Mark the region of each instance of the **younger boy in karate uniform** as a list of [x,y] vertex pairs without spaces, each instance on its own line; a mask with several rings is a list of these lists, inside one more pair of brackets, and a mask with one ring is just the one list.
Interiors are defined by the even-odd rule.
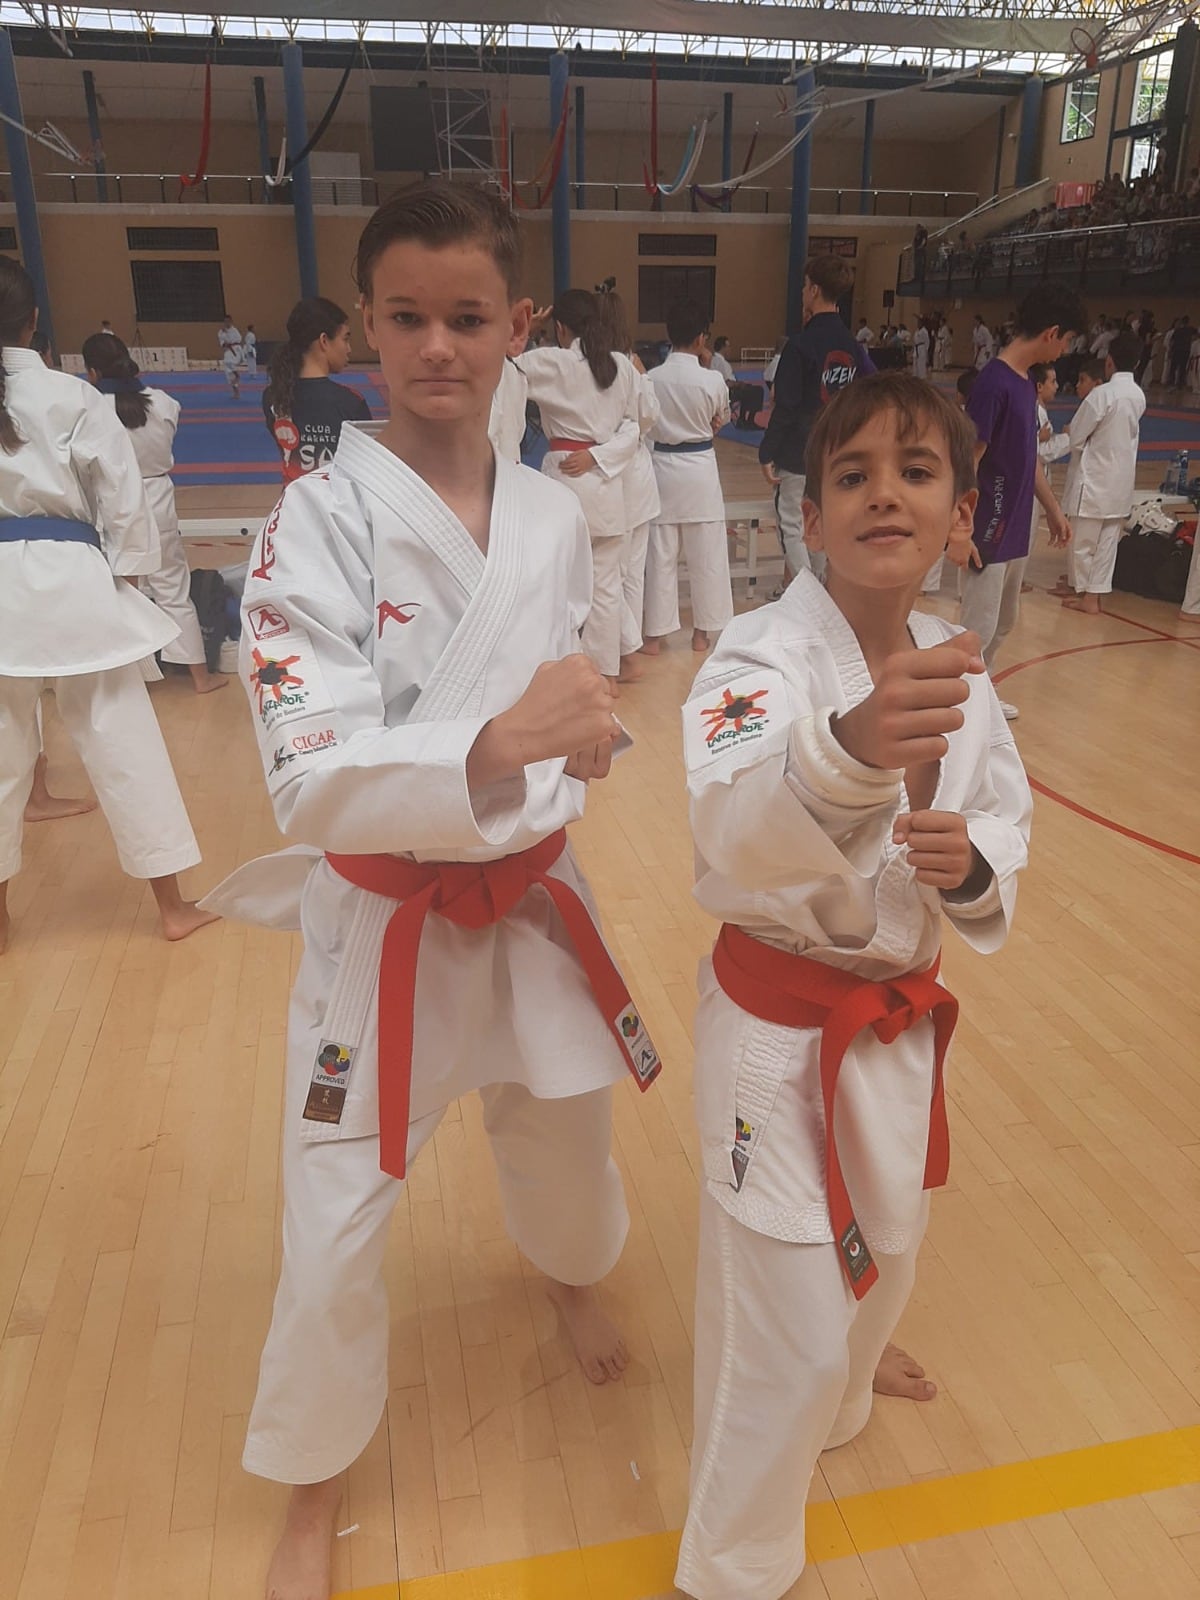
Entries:
[[1119,539],[1132,507],[1140,434],[1140,421],[1146,407],[1145,394],[1133,375],[1141,353],[1137,336],[1127,329],[1111,343],[1106,359],[1108,380],[1088,392],[1068,426],[1071,457],[1063,508],[1071,518],[1075,536],[1070,577],[1076,595],[1063,599],[1064,607],[1090,614],[1100,613],[1102,596],[1111,592]]
[[779,602],[736,618],[700,675],[682,715],[701,906],[726,924],[700,977],[695,1094],[704,1168],[696,1323],[695,1423],[691,1499],[675,1582],[694,1600],[780,1600],[804,1568],[804,1497],[820,1451],[852,1439],[869,1420],[873,1372],[912,1289],[931,1187],[945,1181],[948,1155],[941,1069],[958,1007],[936,980],[943,913],[974,948],[989,953],[1004,941],[1026,852],[1031,805],[1025,774],[982,663],[979,638],[912,607],[930,563],[952,535],[969,533],[975,500],[972,431],[960,412],[931,386],[899,373],[858,380],[821,413],[807,445],[806,538],[827,556],[826,588],[802,571]]
[[619,1176],[610,1156],[611,1090],[630,1070],[645,1087],[659,1063],[596,929],[589,893],[563,832],[582,813],[588,779],[606,775],[618,730],[608,683],[578,648],[591,597],[588,529],[576,498],[559,484],[501,458],[488,441],[489,412],[508,345],[527,336],[532,305],[516,298],[520,254],[516,222],[504,204],[472,186],[429,184],[398,193],[366,225],[356,263],[366,334],[388,382],[390,417],[378,433],[345,427],[331,468],[292,482],[258,540],[244,596],[243,665],[275,815],[299,848],[242,869],[215,897],[250,919],[303,929],[306,944],[290,1011],[284,1158],[284,1259],[243,1461],[250,1472],[296,1486],[267,1584],[271,1600],[326,1600],[340,1476],[371,1440],[387,1400],[388,1312],[382,1270],[388,1227],[404,1176],[456,1096],[479,1090],[511,1236],[542,1271],[592,1381],[618,1377],[627,1357],[590,1288],[615,1265],[629,1224]]
[[663,637],[679,630],[678,566],[681,546],[688,573],[693,623],[692,649],[703,653],[733,616],[724,502],[712,438],[730,418],[729,390],[723,377],[709,368],[708,319],[699,306],[682,302],[669,313],[666,327],[673,350],[664,363],[647,374],[662,414],[650,430],[661,511],[651,526],[646,568],[643,652],[658,655]]

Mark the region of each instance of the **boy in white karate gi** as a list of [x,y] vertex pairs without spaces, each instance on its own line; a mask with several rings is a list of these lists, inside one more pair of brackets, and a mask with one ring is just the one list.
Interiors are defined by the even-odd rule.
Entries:
[[725,380],[709,367],[708,320],[700,306],[681,302],[667,316],[667,332],[673,348],[665,362],[646,375],[662,412],[650,431],[660,507],[657,519],[651,524],[646,569],[643,653],[658,655],[664,637],[679,629],[679,562],[681,549],[688,573],[693,625],[692,650],[704,652],[733,616],[724,501],[713,445],[714,436],[730,417],[729,391]]
[[1140,356],[1140,344],[1131,330],[1124,330],[1110,345],[1106,359],[1107,381],[1088,392],[1068,426],[1071,460],[1063,503],[1075,533],[1069,578],[1075,594],[1063,599],[1064,607],[1092,615],[1100,614],[1102,597],[1110,593],[1120,537],[1132,509],[1140,435],[1140,422],[1146,407],[1145,394],[1133,375]]
[[695,1093],[703,1160],[691,1500],[675,1582],[693,1600],[780,1600],[805,1565],[804,1498],[820,1452],[853,1439],[870,1418],[873,1374],[911,1291],[931,1188],[945,1181],[949,1151],[941,1073],[958,1006],[936,980],[943,914],[984,953],[1003,943],[1026,853],[1031,804],[1024,771],[983,665],[978,637],[912,607],[931,561],[952,536],[969,534],[975,500],[972,428],[933,386],[900,373],[858,380],[821,413],[808,442],[805,535],[827,558],[826,589],[803,571],[777,604],[738,616],[701,672],[682,716],[701,905],[725,924],[700,980]]
[[589,1379],[619,1378],[626,1350],[591,1288],[616,1264],[629,1224],[620,1179],[610,1154],[612,1087],[631,1072],[644,1088],[659,1068],[653,1048],[596,928],[589,892],[566,844],[565,827],[582,815],[588,779],[607,774],[618,729],[609,684],[578,646],[592,596],[588,528],[577,499],[561,485],[503,458],[488,441],[489,413],[507,349],[527,335],[532,305],[519,297],[518,225],[503,202],[470,185],[426,184],[398,193],[373,216],[360,241],[356,270],[368,343],[378,352],[390,399],[387,423],[344,427],[332,466],[291,482],[257,543],[244,595],[243,668],[275,813],[294,849],[242,869],[213,898],[250,919],[303,929],[306,944],[290,1011],[284,1156],[284,1259],[243,1461],[249,1471],[295,1487],[267,1583],[270,1600],[327,1600],[332,1528],[344,1472],[371,1440],[387,1402],[388,1310],[382,1271],[388,1228],[404,1176],[457,1096],[479,1090],[511,1237],[545,1275]]

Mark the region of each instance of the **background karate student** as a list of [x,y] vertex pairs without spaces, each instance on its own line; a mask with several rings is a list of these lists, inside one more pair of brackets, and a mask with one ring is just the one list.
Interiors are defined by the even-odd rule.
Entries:
[[935,979],[943,913],[983,953],[1004,942],[1026,853],[1032,801],[1018,755],[983,667],[978,638],[913,608],[925,571],[951,534],[970,532],[974,495],[971,432],[961,413],[926,382],[889,373],[855,383],[823,412],[808,442],[806,536],[827,553],[826,589],[802,572],[778,603],[737,617],[700,673],[682,716],[700,905],[725,923],[701,980],[696,1027],[695,1102],[704,1159],[695,1337],[695,1419],[690,1502],[675,1582],[693,1600],[781,1600],[805,1566],[804,1500],[820,1452],[852,1439],[870,1419],[873,1374],[912,1288],[932,1187],[945,1181],[948,1152],[940,1071],[958,1007]]
[[707,318],[701,306],[688,302],[673,306],[666,320],[672,350],[666,361],[647,375],[662,414],[651,430],[660,511],[651,528],[646,567],[645,654],[659,654],[663,638],[679,629],[679,564],[681,552],[687,568],[693,624],[692,649],[705,652],[733,615],[724,501],[713,445],[714,434],[730,419],[730,399],[725,379],[708,368]]
[[1107,357],[1108,380],[1089,391],[1069,424],[1068,435],[1072,455],[1063,502],[1074,532],[1071,578],[1076,595],[1063,601],[1065,607],[1094,615],[1101,611],[1101,596],[1110,593],[1120,537],[1132,508],[1140,434],[1140,421],[1146,406],[1145,395],[1133,374],[1141,353],[1137,336],[1127,329],[1112,342]]
[[560,485],[498,455],[488,436],[489,413],[507,351],[527,336],[531,305],[521,297],[518,223],[505,203],[473,185],[427,184],[398,192],[369,221],[360,241],[356,270],[368,342],[379,354],[390,414],[380,431],[345,428],[330,470],[292,482],[257,543],[243,602],[243,665],[266,778],[282,829],[302,849],[244,867],[215,896],[255,920],[303,926],[306,942],[289,1013],[282,1267],[243,1459],[248,1471],[295,1487],[267,1582],[271,1600],[328,1600],[332,1525],[345,1471],[367,1446],[387,1403],[388,1310],[382,1270],[390,1221],[406,1173],[458,1096],[478,1090],[511,1238],[540,1271],[592,1382],[620,1377],[627,1354],[593,1287],[620,1257],[629,1221],[611,1146],[611,1089],[630,1072],[647,1085],[658,1061],[601,939],[564,830],[583,813],[587,781],[607,774],[618,729],[609,684],[577,645],[590,602],[588,533],[577,499]]
[[58,710],[105,813],[125,873],[150,881],[165,937],[180,940],[215,917],[181,898],[176,875],[201,859],[138,663],[177,636],[176,624],[124,579],[155,571],[160,546],[132,445],[108,402],[86,383],[51,369],[29,346],[37,322],[33,284],[19,263],[0,256],[0,594],[4,596],[5,626],[0,631],[0,951],[8,938],[7,884],[20,868],[23,815],[40,751],[37,707],[43,688],[53,687]]
[[228,680],[224,674],[209,672],[198,615],[190,597],[190,570],[180,531],[171,469],[174,465],[173,446],[181,410],[180,403],[162,389],[147,389],[140,383],[139,370],[123,341],[113,334],[94,334],[84,341],[82,354],[89,380],[109,399],[132,444],[159,536],[160,564],[157,570],[142,577],[141,586],[178,628],[178,637],[161,647],[163,661],[187,666],[195,692],[204,694],[226,687]]
[[321,296],[298,301],[288,315],[286,339],[272,353],[262,405],[267,427],[281,453],[284,483],[311,471],[325,468],[332,460],[344,422],[371,421],[371,409],[360,392],[334,379],[347,368],[351,357],[351,333],[348,315],[339,305]]

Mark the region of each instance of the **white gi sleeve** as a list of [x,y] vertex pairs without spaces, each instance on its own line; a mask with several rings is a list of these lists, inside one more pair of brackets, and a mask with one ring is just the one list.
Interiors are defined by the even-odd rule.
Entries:
[[482,845],[501,848],[516,830],[527,798],[524,775],[472,794],[466,780],[466,760],[488,717],[388,725],[383,692],[369,653],[375,619],[371,528],[352,491],[315,474],[290,484],[256,543],[244,595],[241,667],[278,825],[290,841],[342,853],[448,853]]
[[714,434],[729,422],[731,417],[731,402],[729,389],[723,382],[720,394],[714,394],[715,402],[713,420],[713,428]]
[[1090,392],[1081,403],[1068,424],[1068,439],[1072,452],[1081,451],[1102,419],[1103,410],[1100,398],[1102,386],[1098,386]]
[[70,455],[80,480],[95,508],[103,552],[115,576],[135,576],[156,572],[162,564],[158,528],[147,501],[139,464],[127,433],[114,410],[97,391],[83,385],[84,408],[70,440]]
[[1012,735],[993,693],[990,740],[986,759],[980,770],[976,790],[962,810],[971,843],[992,869],[992,879],[977,900],[963,900],[961,891],[944,892],[941,896],[944,913],[967,943],[982,954],[992,953],[1002,947],[1012,922],[1017,892],[1016,875],[1027,863],[1033,804],[1028,781]]
[[585,515],[580,509],[576,515],[574,531],[574,544],[568,568],[568,611],[572,635],[578,641],[592,606],[593,588],[593,570],[590,535]]
[[682,711],[692,826],[697,849],[714,870],[752,891],[772,891],[812,877],[869,878],[879,869],[897,809],[902,773],[865,767],[845,753],[830,730],[831,708],[799,703],[798,692],[768,660],[745,654],[734,660],[719,649]]

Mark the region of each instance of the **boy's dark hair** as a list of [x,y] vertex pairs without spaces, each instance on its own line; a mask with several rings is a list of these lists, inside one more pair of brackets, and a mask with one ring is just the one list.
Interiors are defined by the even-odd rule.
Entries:
[[522,251],[518,220],[504,201],[474,184],[431,181],[411,185],[397,192],[375,211],[360,236],[354,267],[355,281],[365,300],[371,300],[373,272],[380,256],[393,242],[413,240],[434,249],[467,242],[477,243],[488,251],[505,280],[511,299],[518,295],[522,265]]
[[1090,357],[1082,362],[1079,371],[1079,376],[1088,378],[1097,383],[1103,383],[1107,375],[1104,361],[1097,357]]
[[675,350],[684,349],[692,344],[708,330],[711,320],[702,306],[693,301],[682,301],[674,304],[667,313],[666,328],[669,341]]
[[719,336],[714,340],[713,349],[715,353],[720,353],[728,346],[729,341],[727,336]]
[[1124,372],[1134,372],[1141,358],[1142,352],[1141,340],[1130,328],[1118,335],[1111,344],[1108,354],[1115,371]]
[[891,411],[896,417],[898,438],[903,442],[915,439],[925,427],[940,431],[946,443],[957,497],[976,487],[975,461],[976,431],[969,419],[945,396],[926,381],[901,372],[883,372],[856,380],[820,411],[808,439],[805,458],[807,498],[820,506],[824,466],[829,458],[882,412]]
[[1036,386],[1040,387],[1046,380],[1049,375],[1050,367],[1044,363],[1033,363],[1029,369],[1029,376]]
[[964,400],[968,399],[978,377],[978,369],[972,367],[961,372],[956,382],[956,389],[958,393]]
[[819,289],[824,299],[834,302],[841,300],[853,287],[855,279],[854,269],[844,258],[830,254],[822,254],[808,258],[804,267],[804,277]]
[[[8,256],[0,256],[0,351],[6,346],[19,344],[36,321],[36,296],[32,279],[20,263]],[[15,451],[24,441],[6,407],[6,377],[0,364],[0,449],[7,453]]]
[[1015,335],[1025,338],[1035,338],[1050,328],[1056,327],[1062,335],[1081,332],[1086,329],[1088,322],[1086,307],[1081,297],[1072,287],[1047,281],[1030,291],[1018,305],[1014,321]]

